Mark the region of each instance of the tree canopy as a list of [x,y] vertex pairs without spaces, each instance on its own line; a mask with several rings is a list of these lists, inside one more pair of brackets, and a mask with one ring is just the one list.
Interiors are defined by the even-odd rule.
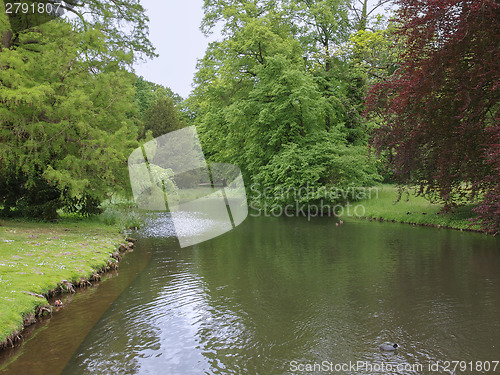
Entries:
[[400,68],[391,76],[375,86],[368,97],[369,109],[382,123],[376,132],[373,145],[380,151],[389,150],[391,165],[399,182],[407,184],[420,184],[422,194],[441,200],[448,206],[475,198],[481,201],[477,211],[486,229],[492,233],[500,231],[500,128],[499,124],[500,40],[498,33],[500,26],[500,4],[493,0],[445,0],[437,2],[429,0],[399,0],[397,18],[400,25],[396,32],[403,46],[400,58]]
[[[70,21],[61,18],[15,33],[10,30],[3,8],[1,14],[2,49],[0,53],[0,139],[2,143],[0,150],[0,198],[6,212],[13,207],[32,216],[54,217],[56,209],[65,206],[71,210],[92,212],[107,194],[128,187],[126,161],[130,151],[138,145],[137,136],[139,131],[137,107],[131,106],[134,100],[136,77],[126,69],[141,54],[150,56],[154,53],[147,37],[146,17],[137,0],[104,2],[88,1],[83,9],[90,10],[92,15],[88,20],[80,10],[81,18]],[[122,20],[129,22],[130,33],[114,28]]]
[[[291,1],[206,1],[202,29],[208,34],[217,23],[222,25],[223,40],[211,44],[204,58],[200,61],[195,79],[194,95],[188,100],[198,126],[205,152],[211,161],[236,163],[241,167],[248,182],[259,183],[273,188],[287,184],[300,189],[305,184],[343,187],[361,184],[372,184],[377,178],[368,154],[366,129],[361,117],[366,89],[366,70],[353,60],[350,37],[359,29],[356,21],[350,18],[350,2],[341,0]],[[347,173],[348,163],[337,163],[335,158],[340,155],[358,167],[358,174]],[[312,174],[307,172],[295,174],[289,172],[301,168],[315,170]],[[320,151],[329,155],[319,158]]]
[[[196,124],[207,159],[211,162],[234,163],[241,168],[248,187],[255,183],[276,192],[301,187],[345,189],[373,184],[381,179],[381,163],[386,161],[397,183],[420,186],[420,194],[444,202],[446,209],[456,204],[480,201],[476,211],[486,231],[497,233],[500,227],[500,212],[499,43],[498,33],[500,4],[493,0],[376,0],[204,0],[201,30],[207,34],[220,27],[223,38],[210,44],[203,59],[199,59],[193,94],[185,100],[167,88],[134,75],[133,63],[156,55],[148,37],[147,19],[139,0],[68,1],[62,3],[71,16],[44,23],[44,19],[23,20],[17,24],[0,10],[0,203],[8,213],[12,208],[30,215],[54,217],[58,208],[89,214],[98,211],[100,202],[112,193],[129,191],[126,159],[140,143],[190,124]],[[398,7],[393,20],[375,13],[394,4]],[[278,195],[267,203],[289,204]],[[369,151],[372,145],[378,152],[378,157]]]

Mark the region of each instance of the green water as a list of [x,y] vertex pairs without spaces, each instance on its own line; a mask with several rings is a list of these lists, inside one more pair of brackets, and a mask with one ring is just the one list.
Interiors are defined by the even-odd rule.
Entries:
[[[462,374],[491,373],[496,361],[500,361],[500,240],[482,235],[387,223],[349,222],[337,227],[332,219],[272,218],[249,218],[232,232],[192,247],[179,249],[169,219],[149,222],[147,229],[134,235],[139,238],[135,251],[124,258],[118,275],[102,283],[99,287],[74,296],[72,302],[35,330],[33,337],[20,348],[3,355],[3,374],[269,374],[369,374],[382,373],[405,374]],[[399,343],[397,352],[383,352],[377,347],[384,342]],[[475,363],[490,364],[490,372],[482,371]],[[455,366],[444,361],[463,361]]]

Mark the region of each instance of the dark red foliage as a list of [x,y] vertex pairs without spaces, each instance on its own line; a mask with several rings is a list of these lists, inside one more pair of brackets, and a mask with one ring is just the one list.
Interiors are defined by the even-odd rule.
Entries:
[[373,87],[368,96],[368,114],[383,119],[383,124],[374,135],[373,144],[379,152],[389,151],[391,164],[400,183],[420,184],[422,193],[439,197],[448,206],[465,199],[479,198],[480,202],[477,212],[485,230],[497,234],[500,230],[500,75],[500,2],[492,0],[398,0],[400,9],[397,18],[401,26],[397,33],[405,51],[401,57],[401,67],[391,78]]

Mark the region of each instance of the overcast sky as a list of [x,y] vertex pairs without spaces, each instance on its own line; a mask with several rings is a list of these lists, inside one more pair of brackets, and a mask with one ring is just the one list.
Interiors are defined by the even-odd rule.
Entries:
[[136,65],[136,73],[149,81],[169,87],[175,92],[186,98],[192,89],[191,85],[193,81],[197,60],[203,57],[210,41],[215,40],[215,37],[206,38],[199,29],[203,15],[202,6],[204,0],[140,0],[144,7],[150,20],[150,39],[159,55],[156,59]]

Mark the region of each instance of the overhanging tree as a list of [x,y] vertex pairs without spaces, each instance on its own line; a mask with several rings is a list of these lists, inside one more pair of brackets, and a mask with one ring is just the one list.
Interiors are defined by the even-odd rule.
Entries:
[[[9,31],[4,17],[1,23],[2,47],[0,54],[0,203],[8,211],[13,206],[32,216],[55,217],[57,208],[65,206],[88,213],[108,194],[126,186],[128,180],[126,162],[129,153],[137,144],[136,110],[133,106],[135,76],[127,70],[138,55],[152,56],[151,46],[147,38],[147,28],[143,28],[145,17],[136,1],[117,1],[107,2],[87,2],[97,12],[92,20],[81,19],[71,22],[60,19],[16,33]],[[131,34],[110,28],[118,23],[117,15],[121,15],[136,26]]]
[[392,166],[400,183],[420,184],[420,193],[442,200],[447,207],[457,203],[476,198],[481,202],[477,210],[485,230],[496,234],[500,229],[500,160],[499,156],[500,40],[498,32],[500,28],[500,4],[494,0],[398,0],[399,10],[397,18],[401,26],[398,31],[400,39],[404,44],[404,52],[401,57],[401,68],[389,79],[375,86],[368,99],[371,113],[382,119],[382,124],[374,136],[374,144],[379,151],[390,150]]

